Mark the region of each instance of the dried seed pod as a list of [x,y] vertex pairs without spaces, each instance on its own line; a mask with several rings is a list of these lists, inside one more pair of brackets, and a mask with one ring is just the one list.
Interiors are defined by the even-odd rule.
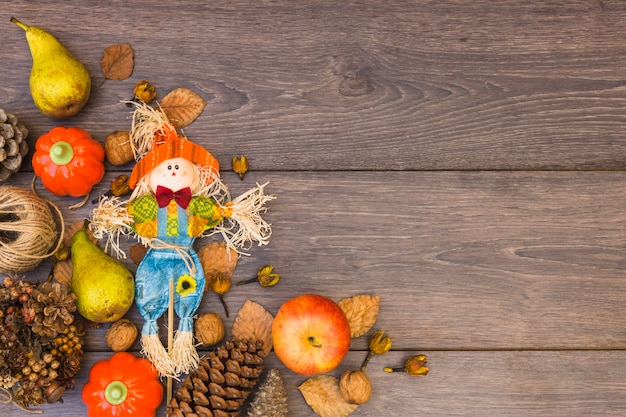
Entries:
[[249,168],[249,164],[247,158],[243,155],[240,157],[233,156],[231,163],[232,163],[232,168],[234,172],[238,174],[241,180],[245,179],[244,178],[245,173],[247,172]]
[[107,136],[104,141],[105,154],[108,161],[113,165],[119,166],[134,160],[134,154],[131,143],[130,134],[128,131],[114,131]]
[[157,95],[156,91],[156,87],[147,80],[140,80],[135,86],[133,90],[135,98],[145,103],[149,103],[155,99]]
[[112,195],[118,197],[126,195],[131,193],[132,191],[129,184],[129,176],[124,174],[120,174],[112,180],[110,185],[111,187],[110,191]]
[[224,338],[225,334],[225,330],[223,322],[219,315],[215,313],[210,312],[200,315],[194,324],[195,329],[194,330],[195,335],[199,342],[207,346],[215,345],[221,342]]
[[106,344],[115,352],[126,351],[132,347],[138,335],[138,330],[134,323],[132,323],[129,319],[123,318],[111,324],[111,325],[107,330],[105,337]]
[[348,370],[343,373],[339,381],[341,394],[345,401],[351,404],[362,404],[366,402],[370,399],[372,392],[371,382],[368,376],[362,371],[354,371]]
[[229,310],[225,300],[224,295],[230,290],[231,286],[231,277],[224,275],[215,275],[210,281],[208,287],[213,291],[219,296],[219,299],[225,311],[226,317],[229,317]]
[[389,367],[382,368],[384,371],[389,373],[396,372],[404,372],[412,376],[423,376],[428,375],[429,369],[426,365],[427,359],[426,355],[416,355],[411,357],[405,362],[405,366],[401,368]]
[[276,285],[280,279],[280,275],[277,273],[273,273],[273,265],[265,265],[258,270],[256,277],[250,279],[237,281],[236,285],[243,285],[251,283],[258,281],[262,287],[270,287]]

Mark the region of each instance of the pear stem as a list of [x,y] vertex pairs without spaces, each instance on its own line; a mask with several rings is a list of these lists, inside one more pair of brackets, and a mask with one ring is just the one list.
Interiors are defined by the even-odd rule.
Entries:
[[11,17],[10,21],[15,24],[21,28],[26,31],[28,28],[28,26],[24,24],[14,17]]

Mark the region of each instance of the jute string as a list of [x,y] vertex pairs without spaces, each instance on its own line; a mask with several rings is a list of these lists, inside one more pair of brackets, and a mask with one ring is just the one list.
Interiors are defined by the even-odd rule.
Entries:
[[[61,245],[65,228],[61,211],[55,204],[38,196],[31,191],[12,186],[0,186],[0,273],[16,272],[23,272],[34,268],[44,259],[55,253]],[[57,234],[57,222],[51,208],[55,210],[59,220],[61,232]]]

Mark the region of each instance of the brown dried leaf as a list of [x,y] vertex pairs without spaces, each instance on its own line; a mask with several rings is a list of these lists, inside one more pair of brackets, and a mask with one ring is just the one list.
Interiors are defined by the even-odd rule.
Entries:
[[161,101],[160,106],[171,123],[177,128],[183,128],[190,124],[201,114],[207,104],[204,99],[190,89],[184,88],[177,88],[166,95]]
[[263,341],[263,350],[267,355],[271,350],[273,345],[272,340],[272,328],[273,316],[261,305],[248,299],[241,308],[234,320],[231,332],[233,339],[246,340],[250,339]]
[[62,284],[70,286],[71,284],[73,273],[73,268],[71,259],[67,259],[67,260],[55,262],[53,268],[52,272],[55,279]]
[[237,265],[238,258],[238,254],[233,248],[228,248],[225,242],[213,242],[205,245],[197,251],[198,255],[204,271],[205,277],[207,282],[211,282],[216,276],[220,276],[232,278]]
[[148,250],[148,248],[142,244],[138,243],[129,247],[129,254],[131,259],[135,265],[139,265],[139,264],[143,259]]
[[371,329],[376,322],[379,311],[380,296],[360,295],[342,299],[337,303],[346,315],[350,324],[351,334],[353,338],[361,336]]
[[112,45],[104,49],[103,55],[101,59],[101,66],[104,76],[109,79],[120,80],[127,79],[132,74],[134,67],[134,53],[130,45],[131,44],[119,44],[117,45]]
[[[84,225],[84,221],[82,220],[74,223],[68,226],[65,230],[63,240],[63,245],[67,247],[71,247],[71,242],[74,235],[77,231],[83,229]],[[99,243],[98,239],[93,236],[93,231],[89,228],[87,230],[87,234],[89,238],[93,243],[97,244]]]
[[322,417],[345,417],[349,415],[357,409],[358,405],[347,403],[343,398],[340,390],[338,378],[328,375],[322,375],[306,379],[298,388],[307,403],[315,413]]

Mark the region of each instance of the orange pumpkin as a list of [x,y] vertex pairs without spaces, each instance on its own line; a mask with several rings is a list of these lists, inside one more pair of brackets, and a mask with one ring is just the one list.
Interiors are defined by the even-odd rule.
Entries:
[[61,196],[69,195],[73,197],[79,197],[87,195],[95,185],[101,181],[105,173],[104,160],[105,154],[103,146],[91,137],[87,131],[77,127],[70,127],[58,126],[38,138],[35,145],[35,151],[32,161],[34,171],[36,176],[41,178],[44,187],[54,194]]

